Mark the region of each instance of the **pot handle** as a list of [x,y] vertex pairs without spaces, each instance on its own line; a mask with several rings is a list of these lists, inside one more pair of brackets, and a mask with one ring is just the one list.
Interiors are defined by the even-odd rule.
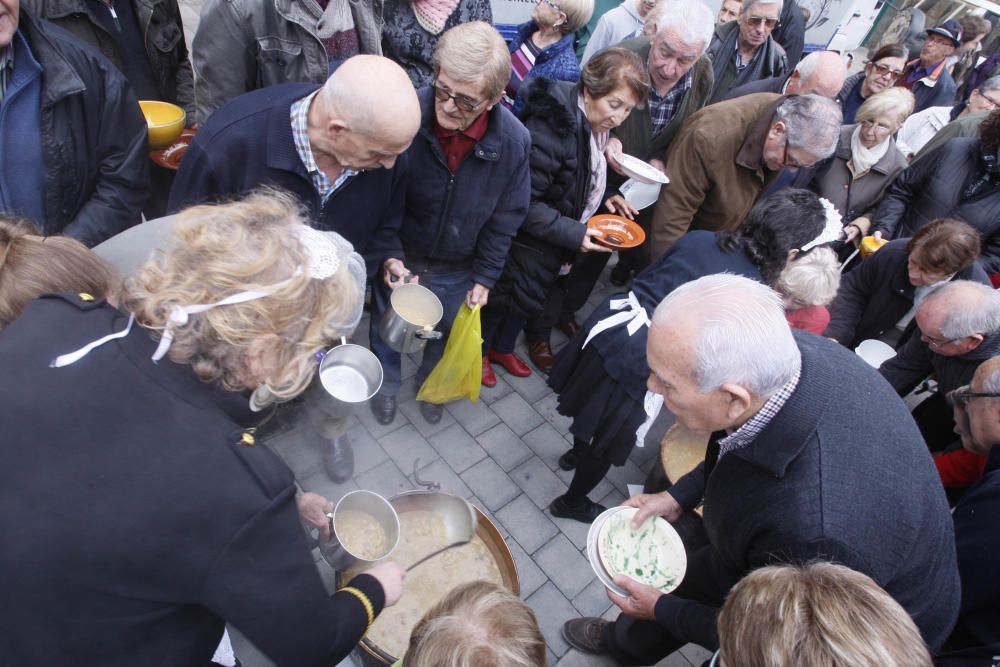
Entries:
[[419,339],[424,340],[437,340],[442,338],[442,332],[431,329],[419,329],[414,332],[414,336]]

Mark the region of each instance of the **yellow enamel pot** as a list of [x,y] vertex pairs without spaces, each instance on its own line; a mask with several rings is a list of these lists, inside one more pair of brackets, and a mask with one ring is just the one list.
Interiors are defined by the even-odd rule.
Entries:
[[158,150],[168,147],[176,141],[185,127],[186,114],[183,108],[167,102],[142,100],[139,104],[148,126],[148,142],[150,150]]

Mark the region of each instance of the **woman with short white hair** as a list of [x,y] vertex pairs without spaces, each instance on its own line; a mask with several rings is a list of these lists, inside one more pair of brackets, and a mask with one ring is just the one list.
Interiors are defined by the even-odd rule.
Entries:
[[834,155],[812,168],[802,170],[793,183],[793,187],[807,187],[832,202],[843,217],[846,241],[857,241],[869,231],[872,216],[879,204],[886,189],[907,166],[908,162],[896,145],[894,135],[915,107],[913,94],[904,88],[893,87],[868,97],[857,111],[854,124],[843,126]]

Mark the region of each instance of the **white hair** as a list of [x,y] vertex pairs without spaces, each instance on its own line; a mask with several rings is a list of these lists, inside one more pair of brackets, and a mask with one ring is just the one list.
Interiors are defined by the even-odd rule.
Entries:
[[831,303],[836,296],[839,287],[841,275],[839,262],[835,253],[829,247],[818,247],[803,255],[796,256],[793,260],[788,262],[782,271],[775,286],[777,290],[800,307],[817,306],[825,306]]
[[689,282],[672,291],[657,307],[652,320],[653,326],[667,326],[674,322],[685,321],[693,327],[695,340],[694,378],[702,393],[714,390],[728,383],[736,384],[761,397],[770,396],[790,381],[801,368],[801,356],[785,316],[781,296],[769,287],[744,277],[731,274],[714,274]]
[[685,45],[701,44],[700,53],[704,54],[712,41],[715,25],[715,17],[710,8],[699,0],[684,1],[680,0],[664,0],[655,7],[647,18],[646,23],[655,23],[657,35],[668,28],[674,31]]
[[983,379],[983,391],[987,393],[1000,393],[1000,365],[992,372]]
[[765,5],[777,5],[780,14],[783,7],[783,0],[743,0],[743,12],[748,12],[751,7],[758,4]]
[[790,96],[781,102],[775,113],[775,120],[783,122],[787,130],[787,141],[789,146],[802,149],[821,160],[831,156],[838,145],[843,117],[840,105],[828,98],[813,94]]
[[987,285],[967,280],[956,280],[945,284],[934,290],[922,301],[920,308],[928,308],[932,304],[938,304],[944,311],[941,327],[941,335],[950,340],[956,340],[975,335],[987,335],[1000,330],[1000,292]]

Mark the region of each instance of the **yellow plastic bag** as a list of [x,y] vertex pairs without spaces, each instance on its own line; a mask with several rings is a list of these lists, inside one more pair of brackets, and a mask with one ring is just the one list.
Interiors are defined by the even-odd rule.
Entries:
[[463,303],[453,323],[441,360],[431,372],[419,390],[416,400],[439,404],[467,398],[472,401],[478,401],[481,386],[482,370],[482,342],[479,304],[471,310]]

